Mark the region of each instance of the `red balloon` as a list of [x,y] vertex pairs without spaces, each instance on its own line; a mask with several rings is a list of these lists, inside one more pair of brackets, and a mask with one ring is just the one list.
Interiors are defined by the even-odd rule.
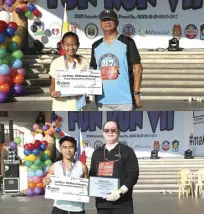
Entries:
[[42,144],[45,144],[47,148],[48,145],[48,142],[44,140],[43,139]]
[[2,91],[6,93],[8,93],[10,90],[10,85],[8,83],[4,83],[4,84],[0,86],[0,91]]
[[27,4],[21,4],[21,8],[25,13],[28,9],[28,8]]
[[41,144],[41,141],[37,140],[35,140],[34,146],[35,148],[39,148]]
[[28,146],[28,144],[25,144],[24,147],[24,149],[29,149]]
[[37,17],[41,15],[41,12],[40,11],[36,9],[36,10],[33,11],[33,14]]
[[30,143],[28,145],[28,149],[31,150],[35,149],[34,148],[34,144]]
[[62,122],[62,118],[60,116],[59,118],[58,116],[57,121]]
[[9,76],[10,74],[12,78],[18,74],[17,69],[16,69],[12,67],[9,72]]
[[23,4],[25,0],[19,0],[17,1],[21,4]]
[[18,74],[17,75],[12,78],[14,79],[12,79],[15,84],[20,84],[21,85],[24,81],[24,75]]
[[61,132],[59,133],[60,137],[63,137],[65,135],[63,134],[65,133]]
[[6,83],[8,83],[11,87],[13,84],[12,79],[8,76],[6,76],[5,79]]
[[11,21],[13,22],[9,22],[8,25],[8,26],[12,27],[15,31],[17,30],[18,26],[15,22]]
[[0,33],[3,33],[6,29],[8,26],[8,25],[5,21],[1,20],[0,21]]

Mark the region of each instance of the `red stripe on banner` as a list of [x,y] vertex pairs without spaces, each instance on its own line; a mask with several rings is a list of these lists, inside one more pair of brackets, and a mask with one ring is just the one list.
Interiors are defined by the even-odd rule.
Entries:
[[86,156],[85,151],[82,151],[81,156],[80,154],[80,159],[79,159],[82,163],[86,164]]

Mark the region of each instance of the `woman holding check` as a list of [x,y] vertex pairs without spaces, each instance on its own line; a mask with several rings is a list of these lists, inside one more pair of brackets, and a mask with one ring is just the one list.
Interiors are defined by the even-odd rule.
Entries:
[[72,32],[69,32],[65,33],[62,39],[62,47],[65,51],[66,55],[61,56],[52,61],[49,74],[50,74],[51,78],[50,94],[53,99],[52,110],[54,111],[61,110],[74,111],[78,110],[77,107],[77,100],[78,100],[83,96],[81,95],[77,96],[61,97],[61,95],[59,91],[55,91],[55,84],[56,70],[58,69],[62,70],[69,69],[77,69],[88,70],[89,68],[89,64],[87,60],[83,57],[79,55],[76,54],[77,51],[80,45],[78,36],[74,33]]
[[[46,176],[43,180],[44,187],[50,183],[50,175],[58,176],[60,177],[64,176],[68,176],[78,178],[88,178],[88,171],[87,166],[82,163],[79,161],[75,161],[74,157],[75,157],[77,141],[73,138],[69,136],[65,136],[59,141],[62,157],[63,157],[61,161],[58,161],[51,165],[49,169],[47,177]],[[85,214],[84,207],[84,203],[79,202],[75,202],[60,200],[55,200],[54,202],[54,206],[52,212],[52,214]]]

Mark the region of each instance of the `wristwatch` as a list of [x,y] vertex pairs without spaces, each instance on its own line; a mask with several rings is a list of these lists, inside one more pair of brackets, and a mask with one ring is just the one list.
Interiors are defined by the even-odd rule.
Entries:
[[140,95],[140,91],[134,91],[134,95],[137,95],[135,96]]

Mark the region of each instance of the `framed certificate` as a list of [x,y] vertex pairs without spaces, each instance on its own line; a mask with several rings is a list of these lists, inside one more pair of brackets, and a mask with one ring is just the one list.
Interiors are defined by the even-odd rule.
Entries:
[[101,198],[105,197],[113,191],[114,191],[118,190],[120,186],[119,179],[115,178],[99,177],[89,177],[89,196],[94,197],[101,197]]

